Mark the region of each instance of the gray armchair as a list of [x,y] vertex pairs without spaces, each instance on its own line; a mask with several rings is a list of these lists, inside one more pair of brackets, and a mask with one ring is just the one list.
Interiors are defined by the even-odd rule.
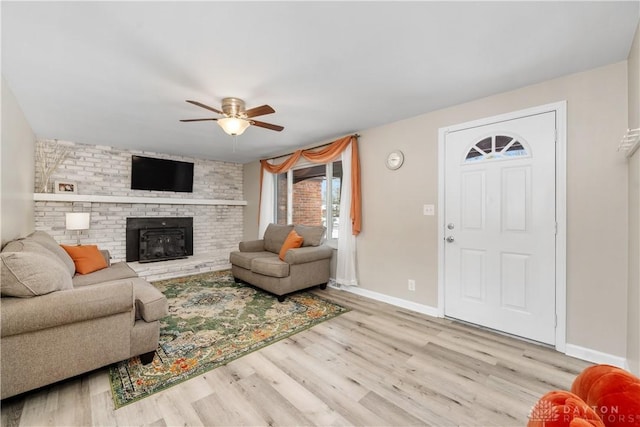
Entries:
[[[239,251],[235,251],[230,254],[230,261],[232,265],[232,273],[236,282],[245,282],[277,295],[280,302],[284,301],[286,295],[299,290],[319,285],[323,290],[330,278],[330,265],[333,249],[322,244],[326,228],[321,226],[287,225],[270,224],[265,232],[264,239],[240,242]],[[279,258],[280,250],[289,233],[294,229],[303,239],[302,247],[287,250],[284,261]]]

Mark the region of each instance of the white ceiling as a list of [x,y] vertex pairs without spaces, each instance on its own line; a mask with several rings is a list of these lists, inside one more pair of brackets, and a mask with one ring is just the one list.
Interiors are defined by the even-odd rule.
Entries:
[[[154,2],[2,2],[2,73],[38,137],[228,161],[247,162],[478,98],[626,59],[639,17],[639,1],[617,2]],[[277,112],[256,119],[285,126],[281,133],[251,126],[238,140],[234,153],[232,137],[225,135],[215,122],[180,123],[179,119],[217,116],[184,101],[191,98],[220,109],[221,98],[230,96],[243,98],[249,108],[269,103]]]

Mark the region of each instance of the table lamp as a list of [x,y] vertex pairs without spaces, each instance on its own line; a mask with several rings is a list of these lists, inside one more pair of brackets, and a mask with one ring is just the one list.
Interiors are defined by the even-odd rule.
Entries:
[[77,245],[80,246],[80,235],[82,230],[88,230],[90,227],[90,213],[82,212],[76,212],[72,213],[66,213],[66,230],[75,230],[77,233]]

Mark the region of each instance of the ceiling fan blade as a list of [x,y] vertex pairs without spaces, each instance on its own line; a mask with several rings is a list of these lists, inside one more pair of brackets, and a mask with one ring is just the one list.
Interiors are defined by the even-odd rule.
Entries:
[[275,113],[275,111],[271,106],[267,105],[261,105],[263,106],[255,107],[245,111],[246,116],[249,118],[268,114]]
[[282,131],[285,127],[281,126],[264,122],[252,120],[250,120],[251,124],[260,127],[276,131]]
[[223,114],[223,112],[219,110],[201,103],[196,101],[191,100],[187,100],[185,101],[192,104],[206,109],[217,113],[219,114]]
[[216,121],[219,119],[215,118],[203,118],[201,119],[182,119],[179,121],[184,122],[188,122],[205,121]]

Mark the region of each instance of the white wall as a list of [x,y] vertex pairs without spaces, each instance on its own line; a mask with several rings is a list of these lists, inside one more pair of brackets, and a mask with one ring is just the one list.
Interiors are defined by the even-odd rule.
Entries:
[[[362,173],[363,230],[358,239],[357,266],[361,288],[424,306],[436,307],[438,301],[437,218],[422,215],[422,204],[438,204],[438,128],[563,100],[567,100],[568,128],[567,200],[568,220],[567,252],[567,338],[569,344],[624,359],[626,355],[627,320],[627,277],[628,205],[626,160],[616,151],[619,140],[627,125],[627,61],[552,80],[375,128],[359,131]],[[383,162],[391,149],[401,149],[405,155],[405,164],[398,171],[389,171]],[[245,165],[245,198],[250,203],[257,203],[257,190],[249,191],[248,171],[255,177],[256,163]],[[407,291],[408,278],[416,280],[416,292]],[[252,229],[251,219],[247,218],[247,227]]]
[[[636,375],[640,375],[640,150],[637,150],[629,163],[629,276],[628,299],[628,341],[627,358],[630,368]],[[628,59],[628,128],[633,129],[640,127],[640,23],[639,23]]]
[[34,152],[35,136],[20,107],[14,95],[2,76],[1,91],[1,113],[0,176],[0,232],[2,245],[15,238],[27,235],[34,230],[34,206],[33,199],[34,177]]

